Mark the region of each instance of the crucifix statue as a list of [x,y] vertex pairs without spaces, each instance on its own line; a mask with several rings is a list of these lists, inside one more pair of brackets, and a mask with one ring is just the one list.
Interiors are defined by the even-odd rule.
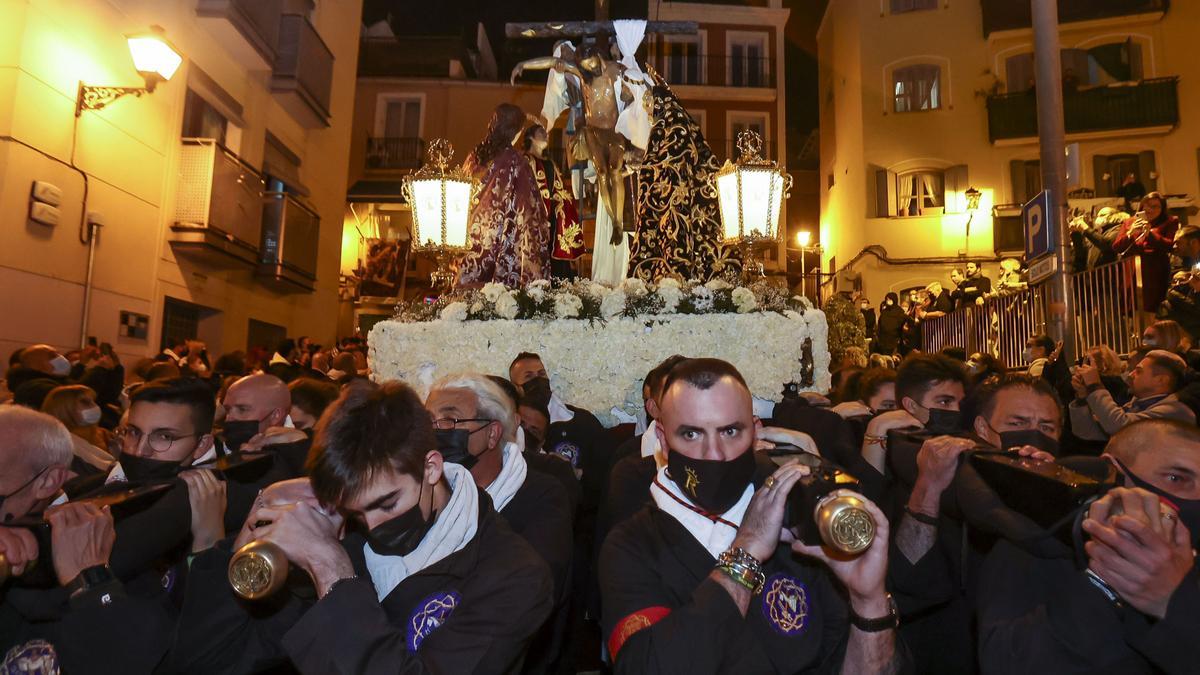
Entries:
[[[624,43],[613,22],[608,19],[608,0],[597,0],[595,21],[532,23],[511,23],[506,26],[507,38],[583,38],[578,48],[564,41],[556,45],[553,56],[531,59],[518,64],[511,73],[513,82],[526,70],[551,70],[567,76],[566,99],[582,102],[582,127],[579,131],[589,160],[595,171],[599,198],[612,225],[610,244],[618,247],[624,244],[625,179],[627,174],[626,153],[644,152],[646,139],[649,134],[648,105],[644,133],[630,133],[623,110],[644,104],[634,92],[647,90],[645,82],[626,76],[631,69],[639,78],[643,77],[633,55],[641,39],[640,32],[632,46]],[[697,22],[647,22],[644,27],[645,32],[661,34],[694,34],[697,30]],[[615,61],[607,39],[616,34],[622,51],[627,53],[621,62]],[[640,137],[641,147],[630,147],[628,140]],[[546,127],[550,128],[556,120],[545,119]]]

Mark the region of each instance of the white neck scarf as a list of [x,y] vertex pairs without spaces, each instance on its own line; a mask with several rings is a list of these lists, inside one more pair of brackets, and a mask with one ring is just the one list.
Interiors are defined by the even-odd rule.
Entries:
[[[105,481],[105,485],[116,482],[127,482],[128,479],[120,463],[118,461],[113,467]],[[206,453],[199,458],[192,461],[189,465],[201,464],[215,460],[217,456],[215,443]]]
[[657,468],[662,470],[666,465],[666,458],[665,454],[662,450],[656,433],[657,421],[651,420],[641,438],[640,454],[642,458],[654,456]]
[[[688,508],[679,502],[693,504],[667,475],[667,467],[660,467],[655,481],[650,485],[650,492],[658,508],[674,518],[716,559],[721,553],[729,549],[737,533],[737,529],[719,521],[714,521]],[[750,484],[736,504],[720,516],[723,521],[739,526],[754,493],[754,486]]]
[[505,508],[523,484],[527,475],[527,462],[522,453],[520,444],[513,442],[507,442],[502,450],[503,455],[501,472],[486,489],[494,504],[495,509],[498,513]]
[[572,420],[574,416],[574,412],[569,409],[556,394],[552,394],[548,406],[548,411],[550,414],[550,424]]
[[469,471],[460,465],[446,462],[443,466],[443,472],[452,490],[451,497],[442,511],[436,514],[436,521],[414,551],[404,556],[379,555],[366,543],[363,548],[366,566],[376,589],[378,600],[382,602],[385,597],[409,576],[430,566],[463,548],[475,536],[478,526],[478,490]]

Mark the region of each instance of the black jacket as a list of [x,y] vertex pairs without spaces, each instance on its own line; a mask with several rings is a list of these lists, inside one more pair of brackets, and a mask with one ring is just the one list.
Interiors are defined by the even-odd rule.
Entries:
[[844,656],[849,630],[847,607],[826,570],[819,563],[794,556],[784,543],[763,567],[767,580],[763,592],[754,596],[744,618],[724,588],[708,578],[716,560],[676,519],[652,506],[616,527],[606,541],[600,558],[604,637],[608,642],[615,673],[792,673],[804,671],[837,672]]
[[877,325],[877,335],[871,349],[876,353],[891,355],[896,353],[900,346],[900,342],[905,326],[909,323],[910,319],[901,308],[895,305],[882,309]]
[[553,477],[533,469],[527,472],[525,481],[505,507],[500,512],[513,531],[522,536],[547,564],[551,570],[554,586],[554,598],[558,601],[562,596],[571,562],[573,516],[565,489]]
[[282,597],[252,605],[240,604],[229,590],[226,571],[231,555],[227,541],[195,558],[170,662],[171,672],[244,673],[291,665],[302,673],[507,673],[519,671],[528,641],[550,613],[553,589],[550,572],[535,551],[496,514],[487,495],[480,490],[477,534],[463,549],[406,578],[380,602],[363,559],[364,538],[353,534],[342,541],[358,577],[340,583],[319,602],[285,590]]
[[601,500],[604,482],[607,478],[608,458],[611,453],[606,432],[603,426],[593,414],[586,410],[568,404],[567,408],[574,413],[574,417],[568,421],[554,423],[549,426],[543,448],[546,453],[556,455],[568,461],[578,475],[582,489],[582,504],[584,511],[595,512]]
[[854,457],[860,457],[861,446],[854,443],[854,432],[850,424],[839,415],[831,410],[812,406],[803,397],[786,398],[775,406],[772,416],[772,425],[800,431],[809,435],[816,444],[822,456],[843,467],[847,468],[854,463]]
[[951,295],[956,301],[956,307],[962,307],[974,305],[977,299],[991,292],[992,285],[990,278],[980,274],[975,275],[977,276],[965,278]]
[[572,466],[557,455],[548,455],[540,451],[527,450],[523,453],[530,469],[537,471],[550,476],[557,480],[563,487],[568,499],[570,511],[573,519],[577,511],[581,500],[581,486]]
[[[171,623],[163,605],[155,600],[126,596],[120,582],[114,581],[89,590],[69,599],[65,588],[39,589],[15,587],[11,584],[0,592],[0,661],[13,649],[23,644],[22,651],[28,655],[47,654],[29,643],[40,639],[50,643],[57,667],[66,675],[84,675],[94,673],[149,673],[158,665],[170,640]],[[30,672],[52,672],[47,669],[36,669]]]
[[1195,673],[1200,658],[1200,576],[1195,567],[1170,599],[1164,620],[1151,620],[1133,608],[1118,609],[1067,559],[1038,558],[1008,542],[999,542],[989,555],[982,569],[979,602],[980,665],[983,673],[1010,673],[1024,675],[1035,672],[1072,673]]

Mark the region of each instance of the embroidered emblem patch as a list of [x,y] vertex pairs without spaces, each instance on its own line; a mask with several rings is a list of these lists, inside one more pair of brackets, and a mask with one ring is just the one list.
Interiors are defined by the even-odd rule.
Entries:
[[169,593],[173,590],[177,577],[176,569],[172,567],[166,570],[161,579],[161,585],[164,590]]
[[407,632],[407,644],[410,651],[414,652],[418,650],[423,640],[444,623],[461,601],[461,596],[454,591],[435,593],[419,603],[409,620]]
[[556,444],[550,452],[558,455],[570,463],[573,467],[578,468],[580,450],[579,446],[570,442],[564,441]]
[[783,574],[775,574],[766,581],[761,598],[761,606],[765,617],[775,630],[786,637],[800,633],[806,625],[809,608],[806,587],[796,579]]
[[5,655],[0,664],[0,674],[7,675],[59,675],[60,671],[59,662],[54,646],[44,640],[34,640],[13,647]]

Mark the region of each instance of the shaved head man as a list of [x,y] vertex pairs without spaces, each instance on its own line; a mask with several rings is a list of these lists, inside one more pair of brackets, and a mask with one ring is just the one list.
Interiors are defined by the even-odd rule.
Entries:
[[[222,440],[227,451],[234,452],[240,450],[253,438],[273,428],[285,427],[291,406],[291,396],[287,385],[278,377],[268,374],[244,376],[227,389],[223,403],[227,413],[222,432]],[[285,442],[299,440],[289,436]]]

